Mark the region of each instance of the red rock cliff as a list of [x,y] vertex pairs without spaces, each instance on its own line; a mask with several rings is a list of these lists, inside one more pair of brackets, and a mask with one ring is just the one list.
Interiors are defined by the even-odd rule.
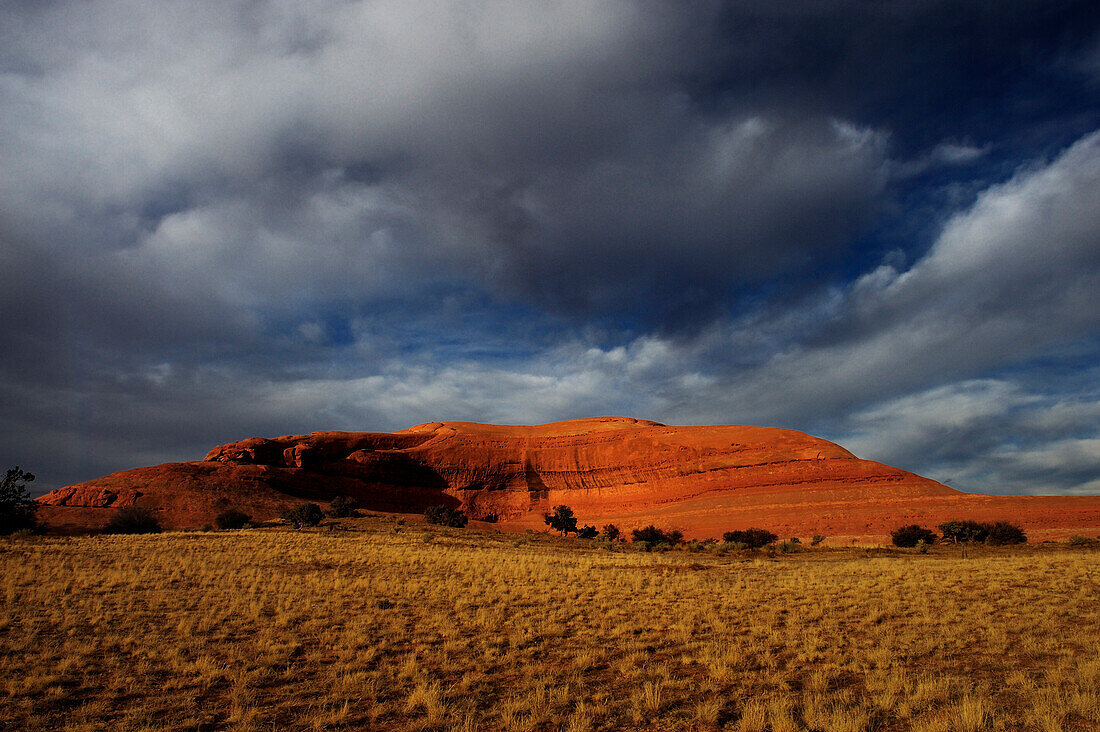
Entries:
[[972,496],[896,468],[857,458],[838,445],[796,431],[746,426],[678,427],[629,418],[603,417],[532,426],[506,426],[459,422],[428,423],[393,433],[318,432],[307,435],[249,439],[213,448],[201,462],[168,464],[124,472],[56,491],[39,500],[58,517],[76,524],[106,521],[104,509],[136,503],[158,509],[169,526],[199,526],[227,507],[243,508],[259,519],[275,517],[282,509],[299,501],[326,501],[340,494],[355,497],[372,510],[419,513],[436,502],[462,506],[473,519],[497,521],[502,528],[539,527],[542,513],[558,503],[569,504],[586,523],[614,521],[625,529],[651,522],[683,529],[688,536],[716,536],[728,529],[760,524],[786,535],[810,534],[880,535],[900,523],[1001,512],[1039,527],[1072,513],[1072,524],[1100,526],[1100,499],[1045,499]]

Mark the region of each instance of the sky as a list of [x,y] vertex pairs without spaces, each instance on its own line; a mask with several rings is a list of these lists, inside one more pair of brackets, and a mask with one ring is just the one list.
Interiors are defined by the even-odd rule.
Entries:
[[135,466],[198,458],[224,441],[323,430],[388,431],[439,419],[529,424],[600,415],[632,416],[674,424],[755,424],[797,429],[835,441],[854,452],[975,492],[1100,494],[1100,4],[1051,0],[981,2],[538,0],[447,2],[288,0],[13,0],[0,7],[0,461],[36,473],[39,492]]

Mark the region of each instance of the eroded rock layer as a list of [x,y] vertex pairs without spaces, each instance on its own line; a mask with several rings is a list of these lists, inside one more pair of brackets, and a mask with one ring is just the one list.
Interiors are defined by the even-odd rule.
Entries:
[[340,494],[355,498],[370,510],[416,513],[433,504],[461,505],[473,519],[494,522],[502,528],[541,527],[543,513],[560,502],[570,505],[583,522],[599,525],[612,521],[627,529],[650,523],[679,528],[690,537],[716,536],[734,527],[767,526],[785,535],[823,534],[853,536],[880,536],[899,524],[996,515],[1040,530],[1100,526],[1100,498],[1010,498],[964,494],[931,480],[886,465],[859,459],[838,445],[796,431],[746,426],[675,427],[637,419],[606,417],[531,426],[505,426],[459,422],[430,423],[393,433],[322,432],[274,438],[253,438],[216,447],[202,461],[170,464],[122,472],[55,491],[40,499],[48,521],[91,526],[105,522],[112,508],[136,504],[156,509],[168,526],[201,526],[228,507],[246,510],[258,520],[273,518],[287,507],[302,501],[325,502]]

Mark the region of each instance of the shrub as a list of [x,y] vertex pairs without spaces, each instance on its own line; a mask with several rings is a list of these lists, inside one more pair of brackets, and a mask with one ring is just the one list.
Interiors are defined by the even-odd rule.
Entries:
[[682,531],[676,530],[662,530],[652,525],[640,529],[632,530],[632,542],[642,542],[652,546],[662,545],[660,544],[671,545],[679,543],[683,537]]
[[811,542],[811,546],[817,546],[826,540],[826,536],[822,535],[813,535]]
[[778,546],[779,551],[785,554],[788,553],[796,553],[802,550],[801,542],[796,538],[792,538],[792,539],[779,543]]
[[544,514],[544,523],[564,536],[568,533],[577,531],[577,520],[571,508],[565,505],[559,505],[554,508],[554,514]]
[[778,536],[772,532],[759,528],[750,528],[745,530],[730,531],[723,534],[723,540],[728,543],[740,543],[751,549],[759,548],[774,543],[778,540]]
[[444,526],[459,528],[464,528],[468,522],[468,517],[462,510],[453,508],[443,505],[430,506],[426,511],[424,515],[427,523]]
[[599,533],[595,527],[590,525],[586,525],[577,531],[578,537],[585,539],[595,539]]
[[34,530],[37,526],[36,512],[38,504],[30,498],[25,485],[36,480],[34,475],[16,466],[8,469],[5,475],[0,481],[0,534],[8,534],[25,529]]
[[251,516],[241,511],[234,509],[227,509],[219,514],[215,519],[216,526],[220,529],[240,529],[250,522]]
[[1027,539],[1026,534],[1022,528],[1007,521],[998,521],[991,524],[986,524],[987,532],[986,543],[993,545],[1010,545],[1026,543]]
[[604,537],[610,541],[615,541],[619,539],[621,535],[620,529],[615,524],[608,524],[603,527],[602,532]]
[[1087,546],[1097,542],[1097,540],[1081,535],[1074,535],[1068,538],[1067,543],[1072,546]]
[[937,527],[940,531],[945,541],[950,541],[954,543],[982,542],[987,539],[990,525],[971,520],[952,520],[941,524]]
[[922,540],[926,545],[934,543],[936,539],[935,533],[928,529],[915,524],[897,528],[891,534],[892,543],[896,546],[901,547],[916,547]]
[[315,526],[319,524],[324,516],[322,510],[318,504],[314,503],[300,504],[284,512],[282,515],[283,520],[292,525],[297,529],[303,526]]
[[134,505],[118,509],[104,528],[104,532],[110,534],[139,534],[160,533],[162,528],[159,522],[152,512],[147,508]]
[[356,516],[360,505],[358,501],[343,495],[337,495],[330,503],[326,513],[329,517],[338,518],[344,518]]

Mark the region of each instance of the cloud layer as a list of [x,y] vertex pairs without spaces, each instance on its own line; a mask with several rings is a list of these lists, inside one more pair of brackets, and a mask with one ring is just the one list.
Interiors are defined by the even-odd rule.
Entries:
[[[869,8],[863,3],[728,4],[476,2],[146,3],[98,0],[87,3],[22,3],[0,9],[0,329],[0,458],[35,470],[51,486],[158,460],[193,458],[217,441],[322,428],[391,429],[442,418],[529,422],[611,413],[695,423],[750,422],[796,427],[839,439],[857,452],[977,490],[1095,491],[1100,434],[1090,382],[1100,351],[1100,112],[1091,97],[1098,22],[1090,3],[1023,3],[982,11],[945,3]],[[960,435],[951,448],[936,441],[953,429]]]

